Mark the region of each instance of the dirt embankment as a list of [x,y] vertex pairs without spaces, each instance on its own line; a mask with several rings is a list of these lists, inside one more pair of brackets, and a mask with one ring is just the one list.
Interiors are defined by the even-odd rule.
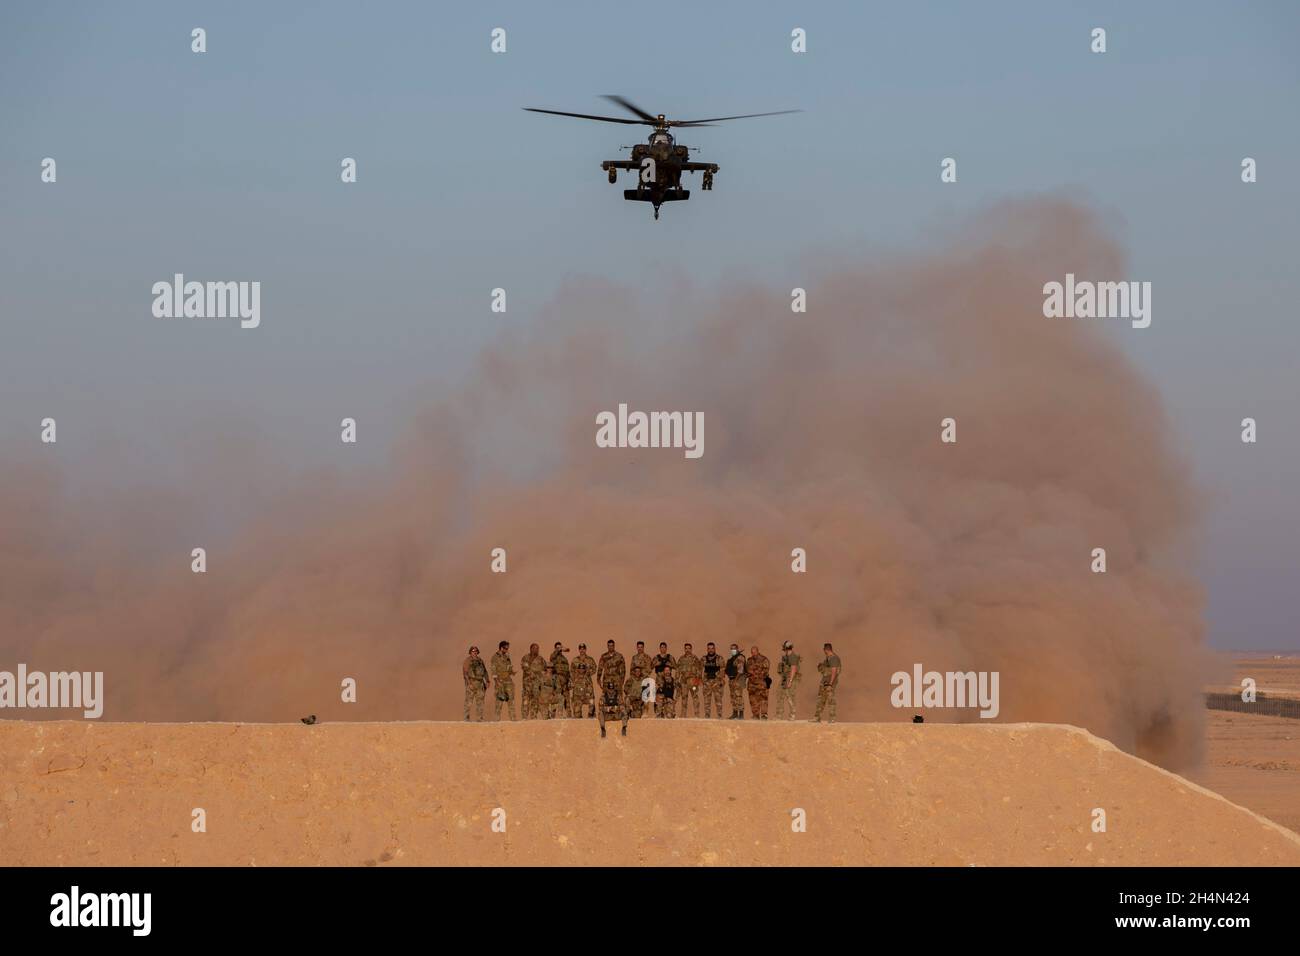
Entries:
[[[795,864],[1300,865],[1300,837],[1183,779],[1139,760],[1078,729],[1057,725],[766,724],[677,720],[633,722],[628,736],[600,739],[591,721],[509,723],[171,724],[0,721],[0,864],[357,865],[434,864],[477,865]],[[1106,833],[1093,832],[1094,807],[1106,811]],[[206,833],[191,830],[195,807],[205,811]],[[807,830],[794,831],[799,810]]]

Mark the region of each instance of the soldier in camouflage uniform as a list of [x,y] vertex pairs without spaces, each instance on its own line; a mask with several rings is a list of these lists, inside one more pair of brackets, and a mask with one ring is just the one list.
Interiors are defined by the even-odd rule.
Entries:
[[768,698],[771,681],[769,676],[770,664],[769,660],[759,652],[758,648],[754,646],[746,663],[746,670],[751,716],[756,719],[768,719]]
[[572,716],[570,697],[570,664],[564,653],[568,650],[562,647],[561,641],[556,643],[549,661],[554,672],[556,689],[559,698],[561,713],[566,717]]
[[684,652],[677,662],[676,673],[679,678],[677,688],[682,718],[690,717],[690,705],[693,699],[695,716],[700,717],[700,691],[703,673],[701,660],[693,654],[692,645],[688,642],[684,647]]
[[484,702],[489,679],[488,671],[480,656],[478,646],[471,646],[462,667],[465,689],[464,719],[469,722],[471,713],[471,704],[474,705],[479,723],[484,720]]
[[553,667],[547,662],[544,669],[544,674],[537,699],[539,712],[539,716],[544,719],[553,719],[558,715],[559,699],[556,677]]
[[724,677],[725,659],[717,653],[714,642],[708,642],[705,656],[700,660],[703,678],[704,716],[709,719],[712,715],[712,708],[716,705],[717,717],[721,719]]
[[745,673],[746,661],[737,644],[732,643],[730,650],[730,655],[725,666],[725,673],[728,679],[732,712],[729,719],[744,719],[744,698],[747,681]]
[[643,714],[644,702],[642,696],[642,675],[639,667],[634,666],[623,686],[625,702],[630,718],[641,718]]
[[539,654],[539,645],[535,643],[530,645],[530,651],[521,661],[523,690],[522,695],[522,707],[524,719],[538,719],[541,715],[541,707],[540,700],[543,681],[545,676],[546,660]]
[[622,719],[622,736],[627,735],[628,711],[623,696],[621,683],[616,677],[615,672],[612,668],[606,675],[602,683],[600,697],[597,703],[597,714],[601,738],[606,736],[605,722],[607,718]]
[[829,642],[824,647],[825,659],[816,666],[821,676],[815,715],[811,722],[820,722],[823,711],[827,710],[829,722],[834,723],[836,719],[836,692],[842,664]]
[[509,641],[500,641],[498,651],[493,656],[490,667],[495,687],[494,720],[499,720],[503,703],[507,705],[511,721],[517,720],[514,701],[513,665],[509,655]]
[[[780,683],[777,710],[777,719],[796,720],[796,699],[798,687],[802,677],[800,656],[794,652],[792,643],[788,641],[783,644],[783,653],[778,665],[778,672],[780,676]],[[786,712],[788,706],[788,717],[782,717]]]
[[649,665],[654,672],[655,694],[663,693],[663,676],[665,671],[672,667],[676,669],[678,659],[668,653],[668,644],[664,641],[659,641],[659,653],[654,655],[654,660]]
[[674,668],[670,665],[665,665],[663,670],[659,673],[656,683],[656,693],[655,714],[656,718],[675,718],[677,682],[674,676]]
[[578,648],[579,654],[571,664],[571,698],[572,716],[580,718],[595,716],[595,701],[592,681],[596,672],[596,661],[587,654],[585,643],[579,643]]
[[633,656],[630,663],[633,666],[640,667],[643,675],[649,675],[653,673],[653,665],[652,660],[645,652],[645,646],[643,640],[636,643],[636,652]]
[[607,650],[600,659],[597,669],[597,683],[603,687],[612,676],[616,684],[621,687],[626,675],[626,664],[622,654],[616,651],[614,641],[610,639],[607,643]]

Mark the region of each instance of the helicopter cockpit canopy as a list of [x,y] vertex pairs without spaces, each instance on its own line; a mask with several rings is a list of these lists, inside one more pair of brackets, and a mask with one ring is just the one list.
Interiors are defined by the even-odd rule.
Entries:
[[650,145],[672,145],[672,138],[667,132],[657,131],[651,134],[650,141]]

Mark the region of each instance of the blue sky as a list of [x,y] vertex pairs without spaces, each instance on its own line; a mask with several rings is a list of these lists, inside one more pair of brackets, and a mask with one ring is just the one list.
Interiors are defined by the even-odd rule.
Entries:
[[[1296,241],[1300,188],[1288,164],[1300,153],[1300,7],[1292,3],[528,3],[508,4],[69,3],[0,9],[0,440],[15,443],[53,406],[69,419],[109,415],[165,471],[167,434],[212,406],[269,423],[302,422],[328,401],[376,419],[411,391],[455,379],[504,323],[527,323],[569,275],[598,275],[651,289],[658,275],[682,276],[702,285],[734,277],[763,277],[790,288],[820,255],[934,246],[969,213],[1001,198],[1064,191],[1100,208],[1129,251],[1131,276],[1154,283],[1153,328],[1118,339],[1160,389],[1197,478],[1210,493],[1203,562],[1214,645],[1300,647],[1293,588],[1300,562],[1300,464]],[[799,107],[806,113],[694,130],[681,137],[722,167],[715,191],[666,210],[658,225],[606,183],[598,163],[644,134],[629,128],[523,113],[524,105],[605,114],[601,93],[622,93],[652,110],[686,118]],[[224,327],[160,331],[140,308],[141,288],[186,268],[205,277],[275,277],[263,300],[279,317],[252,336]],[[1260,420],[1261,444],[1243,451],[1236,424],[1247,414]],[[486,312],[487,291],[510,289],[509,318]],[[1243,155],[1258,159],[1260,182],[1245,187],[1238,178]],[[359,160],[357,187],[338,184],[341,157]],[[938,183],[941,157],[958,158],[959,184]],[[57,189],[38,182],[43,156],[58,160]],[[1108,29],[1108,53],[1089,52],[1092,27]],[[192,27],[208,30],[208,54],[190,53]],[[790,29],[807,30],[808,54],[790,53]],[[508,54],[490,53],[489,32],[507,29]],[[305,437],[286,441],[285,454],[310,455]]]

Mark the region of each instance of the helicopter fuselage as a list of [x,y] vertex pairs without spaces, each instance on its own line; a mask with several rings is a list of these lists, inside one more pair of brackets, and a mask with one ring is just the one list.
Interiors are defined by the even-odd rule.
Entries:
[[629,159],[603,161],[600,167],[608,173],[609,183],[616,184],[618,170],[635,171],[637,188],[624,190],[625,200],[650,202],[653,206],[656,221],[662,202],[689,200],[690,192],[682,187],[682,173],[703,172],[701,187],[704,191],[712,190],[714,174],[719,170],[718,164],[693,162],[689,158],[690,148],[676,144],[670,130],[676,128],[711,126],[727,121],[785,114],[799,111],[793,110],[732,115],[690,120],[670,119],[662,113],[652,114],[621,96],[607,94],[604,98],[620,106],[635,118],[614,117],[525,106],[526,111],[609,123],[649,126],[652,130],[646,143],[624,148],[632,150]]
[[681,177],[684,172],[703,172],[702,190],[712,190],[713,176],[720,167],[716,164],[690,161],[688,147],[676,144],[672,136],[666,130],[657,129],[649,135],[647,143],[632,146],[630,159],[603,161],[600,167],[608,172],[610,184],[616,183],[619,168],[636,173],[636,188],[623,191],[626,200],[651,202],[657,219],[660,205],[665,202],[689,200],[690,192],[682,187]]

